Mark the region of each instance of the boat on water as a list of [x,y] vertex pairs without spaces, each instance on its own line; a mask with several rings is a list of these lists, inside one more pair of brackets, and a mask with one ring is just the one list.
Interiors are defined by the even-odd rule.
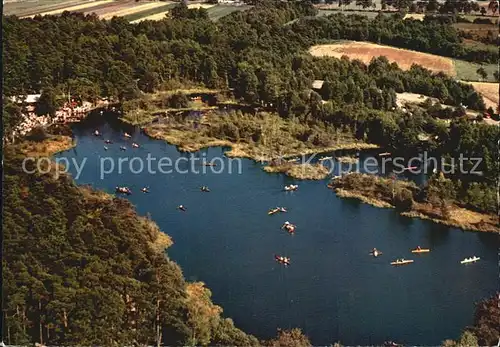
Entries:
[[176,208],[179,210],[184,212],[187,211],[186,207],[182,205],[180,205]]
[[277,207],[273,209],[271,209],[268,211],[268,215],[272,215],[280,212],[286,213],[287,212],[286,208],[282,207]]
[[318,162],[319,161],[320,162],[333,159],[333,157],[331,156],[327,156],[329,157],[323,157],[319,158]]
[[397,259],[397,260],[390,263],[390,264],[395,266],[400,265],[405,265],[410,264],[414,262],[414,260],[401,259]]
[[125,151],[126,149],[126,147],[124,146],[120,146],[120,150]]
[[94,135],[96,136],[100,136],[101,135],[99,131],[97,129],[94,131]]
[[136,143],[132,143],[132,147],[135,148],[139,148],[140,147],[139,144]]
[[106,146],[104,146],[104,150],[108,150],[108,147]]
[[290,265],[290,258],[288,257],[280,256],[276,255],[274,256],[276,261],[284,265]]
[[216,163],[208,162],[204,162],[203,164],[204,166],[215,167],[216,165]]
[[430,249],[420,248],[420,247],[419,245],[416,249],[412,249],[411,252],[414,253],[426,253],[430,252]]
[[111,140],[107,139],[104,141],[106,144],[110,144],[113,142]]
[[298,189],[298,185],[287,185],[289,186],[285,186],[284,189],[286,191],[296,191]]
[[207,186],[203,186],[199,188],[201,189],[200,190],[203,192],[210,192],[210,190]]
[[373,248],[370,252],[369,254],[375,257],[377,257],[383,254],[383,253],[375,248]]
[[384,153],[379,153],[378,156],[382,157],[389,156],[392,154],[389,152],[382,152]]
[[473,257],[463,259],[460,263],[463,264],[471,263],[476,262],[480,260],[480,257],[473,256]]
[[296,226],[287,221],[280,227],[285,230],[289,233],[292,234],[295,232]]
[[125,131],[124,136],[127,138],[131,138],[132,136],[126,132]]
[[149,189],[146,187],[145,187],[140,190],[144,193],[149,193]]
[[115,187],[115,191],[118,193],[129,195],[133,194],[132,193],[131,190],[127,187],[117,187],[119,186]]

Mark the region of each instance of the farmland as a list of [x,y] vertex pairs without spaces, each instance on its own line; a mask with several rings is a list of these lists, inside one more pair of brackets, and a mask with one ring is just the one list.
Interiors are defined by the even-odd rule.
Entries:
[[397,63],[403,70],[408,70],[414,63],[424,66],[432,71],[437,72],[442,71],[450,75],[455,75],[452,59],[430,54],[402,49],[365,42],[340,42],[334,44],[318,45],[311,47],[309,51],[312,55],[317,57],[328,56],[339,58],[345,55],[352,59],[358,59],[365,63],[369,63],[374,57],[382,56],[386,56],[389,61]]
[[494,83],[472,82],[468,82],[482,95],[485,103],[487,107],[491,107],[495,110],[499,104],[499,91],[500,83]]
[[482,82],[495,82],[494,76],[494,72],[499,70],[497,64],[477,64],[465,61],[454,59],[454,67],[456,75],[459,79],[469,81],[480,81],[480,77],[478,75],[476,71],[481,67],[485,70],[487,74],[487,78]]
[[125,16],[125,19],[133,23],[137,23],[146,20],[159,20],[164,19],[166,15],[172,8],[176,6],[176,3],[171,3],[165,2],[163,6],[157,7],[150,9]]
[[238,6],[230,5],[217,5],[212,7],[207,10],[208,12],[209,18],[214,21],[216,21],[225,16],[228,15],[233,12],[238,11],[243,11],[248,9],[252,7],[253,6],[243,5]]

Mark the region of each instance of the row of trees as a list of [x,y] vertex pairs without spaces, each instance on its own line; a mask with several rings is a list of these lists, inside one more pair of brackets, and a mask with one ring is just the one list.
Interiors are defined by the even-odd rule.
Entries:
[[358,41],[368,41],[403,48],[457,58],[479,63],[484,62],[494,63],[499,59],[498,51],[488,49],[467,47],[462,42],[459,32],[447,22],[427,18],[423,21],[410,19],[402,20],[402,15],[398,14],[390,16],[381,14],[372,20],[365,16],[357,15],[344,16],[340,12],[326,17],[307,18],[293,23],[292,30],[304,38],[310,38],[309,44],[317,43],[323,40],[339,40],[346,39]]

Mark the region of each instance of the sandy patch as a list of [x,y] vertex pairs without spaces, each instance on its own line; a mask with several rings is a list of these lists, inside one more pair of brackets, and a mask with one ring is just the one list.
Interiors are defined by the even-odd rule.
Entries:
[[309,50],[310,54],[317,57],[329,56],[339,58],[345,55],[352,59],[358,59],[367,64],[375,57],[384,56],[391,62],[396,62],[402,70],[409,70],[413,64],[418,64],[434,72],[443,72],[449,75],[455,75],[454,63],[452,59],[425,53],[402,49],[365,42],[342,42],[344,43],[329,44],[312,46]]
[[487,108],[492,107],[495,111],[499,106],[499,101],[500,83],[474,82],[469,82],[463,81],[464,83],[468,83],[472,85],[476,91],[482,95]]
[[406,14],[403,19],[405,20],[408,19],[412,19],[422,21],[424,20],[425,14]]
[[216,5],[213,4],[189,4],[188,7],[190,9],[197,9],[202,8],[207,9],[212,7]]
[[158,7],[160,7],[166,5],[166,3],[165,2],[161,2],[157,1],[159,2],[139,3],[136,5],[132,3],[130,7],[116,11],[110,12],[102,15],[100,18],[105,19],[110,19],[115,16],[120,17],[121,17],[135,13],[144,11]]

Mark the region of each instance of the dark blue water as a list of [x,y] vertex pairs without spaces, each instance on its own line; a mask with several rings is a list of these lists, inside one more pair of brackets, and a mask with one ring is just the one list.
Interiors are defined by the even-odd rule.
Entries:
[[[85,168],[77,181],[113,193],[116,185],[128,185],[134,192],[129,198],[140,214],[150,214],[164,232],[172,236],[175,243],[168,252],[171,258],[180,264],[188,281],[204,281],[212,291],[214,302],[222,306],[225,315],[232,318],[238,327],[261,338],[274,336],[277,328],[301,327],[314,344],[326,345],[339,340],[343,343],[364,345],[389,339],[415,345],[436,345],[448,338],[457,338],[463,328],[472,323],[474,302],[490,295],[498,289],[497,237],[490,234],[467,232],[419,220],[402,217],[392,210],[380,209],[351,200],[339,199],[326,186],[326,181],[300,181],[298,192],[284,193],[282,187],[295,181],[280,174],[268,174],[261,170],[261,164],[242,159],[242,174],[228,172],[199,174],[130,173],[126,164],[121,174],[113,173],[100,180],[100,157],[118,158],[123,157],[169,157],[173,160],[190,155],[177,152],[176,147],[146,137],[138,131],[133,132],[133,139],[126,140],[118,124],[101,122],[86,126],[75,127],[74,132],[78,146],[57,156],[80,161],[87,157]],[[292,265],[285,269],[273,260],[274,253],[291,256]],[[416,259],[414,264],[397,268],[390,266],[389,262],[398,257]],[[223,157],[221,148],[210,148],[194,155],[207,158]],[[291,236],[279,229],[285,219],[297,225],[297,233]],[[433,252],[420,256],[411,255],[409,250],[418,245],[431,248]],[[290,211],[286,214],[267,216],[267,210],[276,206],[286,206]],[[482,257],[478,263],[466,266],[458,264],[461,259],[473,255]],[[383,251],[384,255],[378,258],[369,257],[368,252],[373,246]],[[91,134],[97,127],[104,135],[102,139]],[[114,141],[105,152],[103,138]],[[203,194],[198,188],[205,184],[212,190]],[[184,213],[175,209],[181,203],[189,209]],[[150,186],[150,194],[140,193],[142,186]],[[131,149],[131,141],[140,142],[141,148]],[[118,149],[121,145],[129,147],[124,153]],[[72,165],[71,172],[77,174]]]

